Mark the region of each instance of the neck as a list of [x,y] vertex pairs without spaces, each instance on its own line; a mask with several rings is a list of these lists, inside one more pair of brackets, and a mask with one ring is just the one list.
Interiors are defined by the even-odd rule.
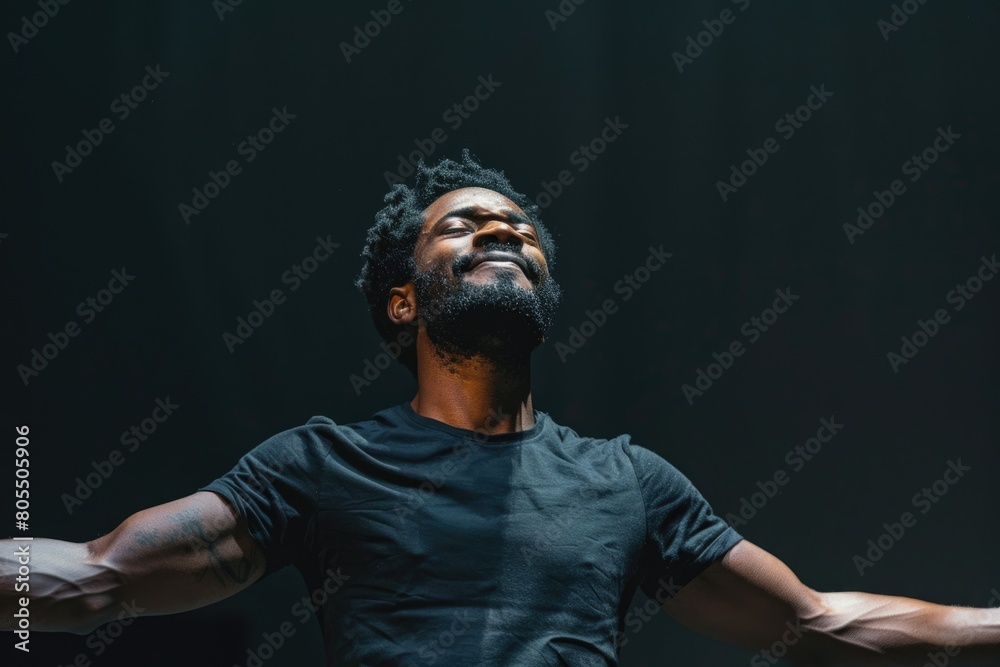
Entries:
[[410,405],[416,413],[448,424],[454,427],[477,431],[487,435],[520,431],[529,429],[535,424],[530,388],[530,351],[515,352],[501,362],[493,354],[489,358],[479,355],[461,359],[447,359],[438,354],[422,330],[418,335],[417,346],[418,390]]

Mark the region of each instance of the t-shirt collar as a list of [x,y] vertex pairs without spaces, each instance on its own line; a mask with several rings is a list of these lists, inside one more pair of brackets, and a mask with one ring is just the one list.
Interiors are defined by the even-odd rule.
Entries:
[[524,430],[507,433],[501,433],[489,435],[473,430],[455,427],[444,422],[418,414],[413,409],[408,400],[396,407],[400,414],[409,421],[419,426],[435,429],[463,439],[472,440],[486,444],[521,443],[534,439],[541,434],[548,419],[548,415],[538,410],[533,411],[535,422],[531,428]]

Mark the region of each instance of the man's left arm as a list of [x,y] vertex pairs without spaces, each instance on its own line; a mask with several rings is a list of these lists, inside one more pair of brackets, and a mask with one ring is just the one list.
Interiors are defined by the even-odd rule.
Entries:
[[970,608],[945,606],[908,598],[853,592],[820,593],[804,585],[782,561],[744,539],[699,575],[663,606],[676,621],[709,637],[762,652],[751,665],[773,665],[779,657],[810,665],[896,664],[924,665],[930,652],[967,659],[1000,657],[1000,608]]

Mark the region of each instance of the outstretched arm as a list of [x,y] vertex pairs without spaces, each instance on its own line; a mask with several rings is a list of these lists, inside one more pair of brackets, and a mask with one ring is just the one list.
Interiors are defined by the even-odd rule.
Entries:
[[692,581],[663,607],[677,621],[710,637],[762,652],[750,661],[753,666],[773,665],[781,657],[807,665],[901,664],[924,665],[930,653],[976,658],[1000,657],[1000,608],[967,608],[939,605],[908,598],[853,592],[820,593],[805,586],[783,562],[744,539]]
[[[48,539],[34,539],[30,544],[30,589],[27,593],[32,630],[65,631],[84,634],[115,617],[124,603],[130,603],[142,615],[161,615],[194,609],[235,594],[258,579],[264,571],[264,559],[243,523],[227,503],[214,493],[198,492],[184,498],[139,512],[129,517],[111,533],[87,543],[72,543]],[[16,549],[27,542],[4,541],[0,542],[0,630],[13,630],[13,615],[25,593],[14,590],[18,566]]]

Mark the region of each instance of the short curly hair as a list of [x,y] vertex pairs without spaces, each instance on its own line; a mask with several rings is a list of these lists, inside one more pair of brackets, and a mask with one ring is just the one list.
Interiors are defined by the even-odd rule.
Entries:
[[[495,191],[511,200],[523,210],[535,227],[550,274],[555,264],[555,241],[540,219],[540,208],[525,195],[516,191],[502,171],[483,167],[468,149],[463,149],[461,163],[444,157],[435,165],[427,166],[422,158],[416,166],[414,188],[398,182],[384,197],[385,207],[376,213],[374,225],[368,230],[362,255],[363,265],[353,284],[364,294],[377,331],[387,343],[393,343],[403,330],[388,318],[387,301],[390,288],[411,282],[415,276],[414,250],[423,224],[422,212],[433,202],[448,192],[467,187],[480,187]],[[415,345],[402,345],[398,358],[416,377],[416,354]],[[414,342],[416,335],[416,324],[410,326]]]

